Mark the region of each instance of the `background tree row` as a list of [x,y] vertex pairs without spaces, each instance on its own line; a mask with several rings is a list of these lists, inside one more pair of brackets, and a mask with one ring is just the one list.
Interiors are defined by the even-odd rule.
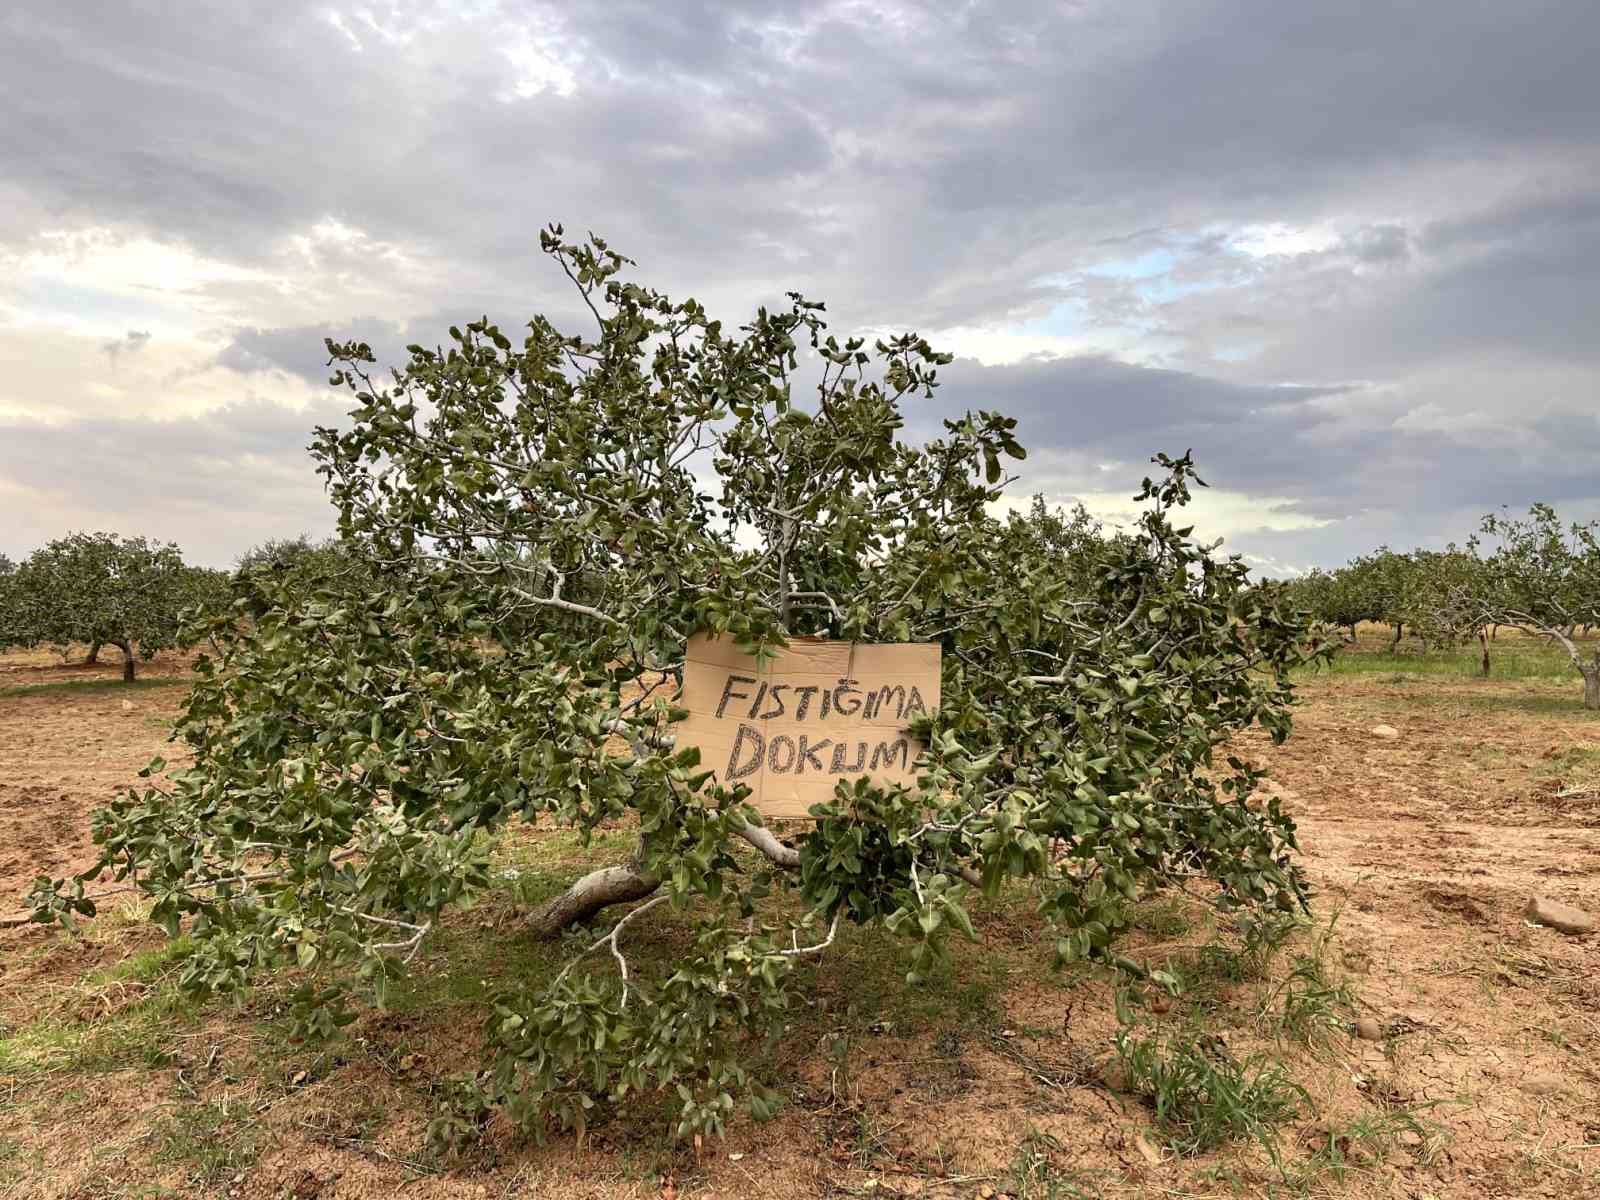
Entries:
[[1351,642],[1359,622],[1388,623],[1397,649],[1407,632],[1429,645],[1454,645],[1477,638],[1484,674],[1491,669],[1490,640],[1499,627],[1514,627],[1556,643],[1585,682],[1585,706],[1600,709],[1600,651],[1585,651],[1577,639],[1600,622],[1600,546],[1596,523],[1564,523],[1550,505],[1536,504],[1523,516],[1490,513],[1461,545],[1402,553],[1383,547],[1334,570],[1314,570],[1290,584],[1296,597],[1320,620],[1343,630]]

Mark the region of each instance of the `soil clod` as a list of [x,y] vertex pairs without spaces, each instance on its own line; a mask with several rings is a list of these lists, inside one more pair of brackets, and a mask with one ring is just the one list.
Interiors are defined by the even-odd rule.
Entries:
[[1579,909],[1544,897],[1536,897],[1529,900],[1524,912],[1526,919],[1570,935],[1582,935],[1594,932],[1596,928],[1596,920],[1594,916]]

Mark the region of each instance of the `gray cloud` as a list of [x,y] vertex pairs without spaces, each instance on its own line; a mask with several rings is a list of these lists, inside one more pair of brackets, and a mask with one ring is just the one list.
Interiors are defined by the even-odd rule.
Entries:
[[[1285,4],[1269,0],[1091,0],[1071,6],[810,3],[552,4],[208,5],[204,14],[25,1],[0,15],[0,255],[25,253],[45,231],[99,227],[189,249],[241,272],[191,285],[215,367],[247,387],[270,376],[309,390],[325,378],[323,336],[363,338],[390,360],[408,340],[438,342],[446,325],[485,313],[512,330],[538,309],[576,322],[569,295],[536,251],[536,229],[550,218],[602,232],[643,263],[640,276],[735,319],[792,286],[827,301],[838,325],[962,331],[964,350],[1000,331],[1037,338],[1057,359],[951,366],[943,404],[1011,407],[1023,418],[1041,487],[1101,491],[1132,487],[1152,450],[1193,447],[1220,486],[1293,501],[1326,528],[1248,535],[1278,562],[1341,554],[1381,528],[1401,543],[1453,535],[1463,512],[1538,498],[1589,503],[1600,371],[1592,314],[1600,310],[1600,90],[1590,60],[1600,40],[1600,5],[1572,0],[1518,6]],[[241,452],[222,426],[261,418],[236,404],[193,419],[225,456]],[[186,462],[221,513],[233,511],[197,442]],[[70,454],[73,437],[11,430],[44,456]],[[104,501],[87,483],[56,490],[63,512]],[[364,236],[306,241],[327,221]],[[144,438],[133,421],[92,436]],[[26,315],[37,302],[38,288],[10,301]]]
[[324,339],[331,339],[337,342],[362,341],[373,347],[381,361],[397,362],[403,349],[402,331],[395,323],[372,319],[359,319],[334,325],[270,329],[248,328],[237,330],[216,358],[217,365],[245,373],[269,370],[279,370],[315,383],[326,381],[330,375],[329,358]]
[[267,538],[301,531],[330,532],[334,518],[306,452],[315,425],[337,423],[347,405],[330,403],[303,412],[260,401],[239,401],[197,416],[167,420],[87,419],[58,423],[0,420],[0,480],[21,491],[0,534],[0,549],[15,558],[69,529],[92,528],[178,541],[191,561],[214,566],[229,566],[243,550]]
[[1106,358],[1076,358],[991,367],[963,360],[945,369],[937,401],[918,423],[924,429],[956,409],[989,407],[1017,417],[1019,438],[1035,454],[1018,467],[1020,491],[1039,491],[1063,503],[1081,494],[1123,490],[1148,470],[1152,451],[1193,452],[1203,478],[1228,491],[1291,500],[1274,514],[1308,518],[1323,525],[1284,532],[1259,527],[1229,540],[1238,548],[1300,565],[1340,560],[1383,542],[1409,546],[1462,539],[1475,528],[1479,515],[1503,503],[1519,509],[1539,500],[1555,503],[1576,516],[1599,513],[1600,406],[1548,406],[1543,411],[1476,414],[1470,422],[1408,408],[1403,401],[1356,387],[1266,387],[1120,363]]
[[113,363],[122,353],[134,353],[144,348],[153,336],[149,331],[140,331],[130,330],[120,339],[109,341],[102,345],[102,350]]

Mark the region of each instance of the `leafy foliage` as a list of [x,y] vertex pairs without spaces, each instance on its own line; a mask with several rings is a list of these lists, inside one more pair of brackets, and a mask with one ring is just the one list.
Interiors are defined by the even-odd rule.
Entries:
[[[253,571],[237,610],[207,627],[221,652],[201,668],[178,727],[195,764],[118,798],[94,820],[102,868],[138,882],[171,935],[188,925],[187,985],[199,994],[236,991],[271,969],[299,967],[301,1031],[331,1033],[347,1015],[345,989],[361,983],[379,997],[448,909],[486,888],[491,837],[513,818],[554,820],[588,835],[613,822],[638,827],[634,897],[661,887],[540,988],[497,997],[488,1022],[489,1067],[463,1084],[433,1129],[448,1140],[493,1107],[534,1135],[551,1123],[581,1129],[598,1105],[659,1096],[679,1135],[719,1130],[737,1107],[764,1112],[774,1099],[748,1069],[751,1040],[783,1034],[797,960],[827,951],[840,921],[881,922],[912,945],[910,986],[926,978],[952,932],[976,936],[963,897],[1027,879],[1059,931],[1057,957],[1111,959],[1126,900],[1172,876],[1209,875],[1223,907],[1292,907],[1305,899],[1289,817],[1253,796],[1256,773],[1213,752],[1235,730],[1258,722],[1280,739],[1289,732],[1290,670],[1320,653],[1281,586],[1252,584],[1241,561],[1217,558],[1172,520],[1198,481],[1189,457],[1159,457],[1138,528],[1114,536],[1043,507],[1001,522],[988,513],[1020,448],[1010,418],[984,411],[949,419],[931,441],[904,439],[904,407],[933,395],[944,356],[912,334],[868,344],[827,334],[820,306],[799,296],[731,331],[704,311],[624,279],[629,262],[598,239],[574,245],[553,227],[542,240],[597,322],[592,334],[562,333],[541,315],[517,342],[485,319],[451,331],[449,349],[417,346],[387,386],[373,380],[368,346],[330,343],[334,382],[353,394],[350,427],[318,430],[313,453],[339,512],[340,552],[360,571]],[[942,708],[914,726],[926,745],[916,788],[842,785],[791,847],[749,852],[761,817],[671,739],[685,638],[705,629],[758,653],[798,634],[943,646]],[[629,972],[624,946],[660,902],[692,914],[693,940],[663,973]],[[73,911],[68,881],[41,881],[36,901]]]
[[1407,590],[1415,576],[1416,555],[1399,553],[1381,546],[1374,554],[1356,558],[1344,567],[1333,571],[1314,569],[1294,582],[1293,591],[1297,598],[1324,623],[1349,630],[1352,637],[1356,625],[1362,622],[1386,621],[1397,625],[1408,618]]
[[1486,563],[1482,605],[1487,617],[1541,629],[1554,629],[1600,622],[1600,522],[1564,524],[1550,505],[1536,503],[1522,519],[1505,512],[1485,516],[1480,531],[1499,543]]
[[265,573],[281,576],[292,573],[307,581],[344,579],[343,585],[347,591],[371,583],[365,560],[349,553],[337,538],[315,540],[305,533],[293,537],[270,539],[251,548],[239,557],[236,564],[236,581],[248,592],[245,581]]
[[5,577],[0,625],[0,645],[66,644],[73,642],[106,643],[123,649],[126,680],[134,678],[135,653],[148,660],[161,650],[188,643],[184,633],[186,614],[201,607],[214,607],[224,594],[221,574],[184,565],[178,546],[106,533],[75,533],[48,543]]

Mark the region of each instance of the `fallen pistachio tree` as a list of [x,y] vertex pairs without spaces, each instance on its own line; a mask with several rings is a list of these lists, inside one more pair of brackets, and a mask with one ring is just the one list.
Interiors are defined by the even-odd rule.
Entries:
[[[933,398],[942,357],[914,335],[868,345],[827,335],[819,306],[801,298],[736,330],[622,277],[628,262],[598,241],[571,245],[552,227],[542,245],[572,280],[596,327],[573,335],[538,316],[517,343],[486,320],[452,331],[449,349],[416,346],[388,384],[375,380],[368,346],[330,344],[335,381],[355,397],[348,429],[319,431],[312,451],[338,508],[342,544],[368,564],[363,587],[257,572],[233,614],[210,629],[222,653],[204,664],[177,728],[194,761],[118,798],[93,821],[102,861],[74,880],[41,880],[31,898],[41,919],[93,912],[83,885],[108,870],[152,900],[153,920],[193,940],[182,978],[197,994],[232,993],[280,967],[302,971],[295,1007],[302,1034],[331,1034],[349,1020],[352,988],[381,998],[451,908],[489,888],[491,837],[513,819],[574,827],[586,839],[604,824],[638,830],[635,855],[576,882],[528,917],[530,929],[548,935],[639,900],[619,919],[573,934],[571,962],[538,987],[497,996],[487,1023],[489,1062],[436,1121],[435,1134],[459,1136],[493,1108],[530,1133],[589,1123],[595,1106],[658,1096],[679,1136],[719,1130],[735,1108],[769,1112],[776,1096],[745,1067],[753,1039],[782,1035],[797,961],[827,952],[843,923],[878,923],[907,940],[913,987],[941,960],[951,931],[974,936],[965,897],[1025,881],[1058,931],[1057,957],[1112,960],[1127,900],[1159,885],[1191,887],[1226,909],[1303,904],[1291,819],[1252,796],[1257,773],[1216,748],[1254,722],[1280,740],[1289,730],[1290,670],[1317,653],[1293,604],[1172,522],[1195,480],[1189,458],[1162,457],[1137,529],[1107,537],[1048,514],[994,520],[1006,460],[1023,457],[1009,418],[983,411],[945,419],[934,437],[904,437],[906,411]],[[672,736],[686,640],[703,630],[757,652],[809,633],[868,642],[937,642],[942,648],[942,705],[911,725],[925,747],[914,788],[845,784],[785,841]],[[692,945],[656,974],[628,961],[647,909],[669,904],[693,924]]]

